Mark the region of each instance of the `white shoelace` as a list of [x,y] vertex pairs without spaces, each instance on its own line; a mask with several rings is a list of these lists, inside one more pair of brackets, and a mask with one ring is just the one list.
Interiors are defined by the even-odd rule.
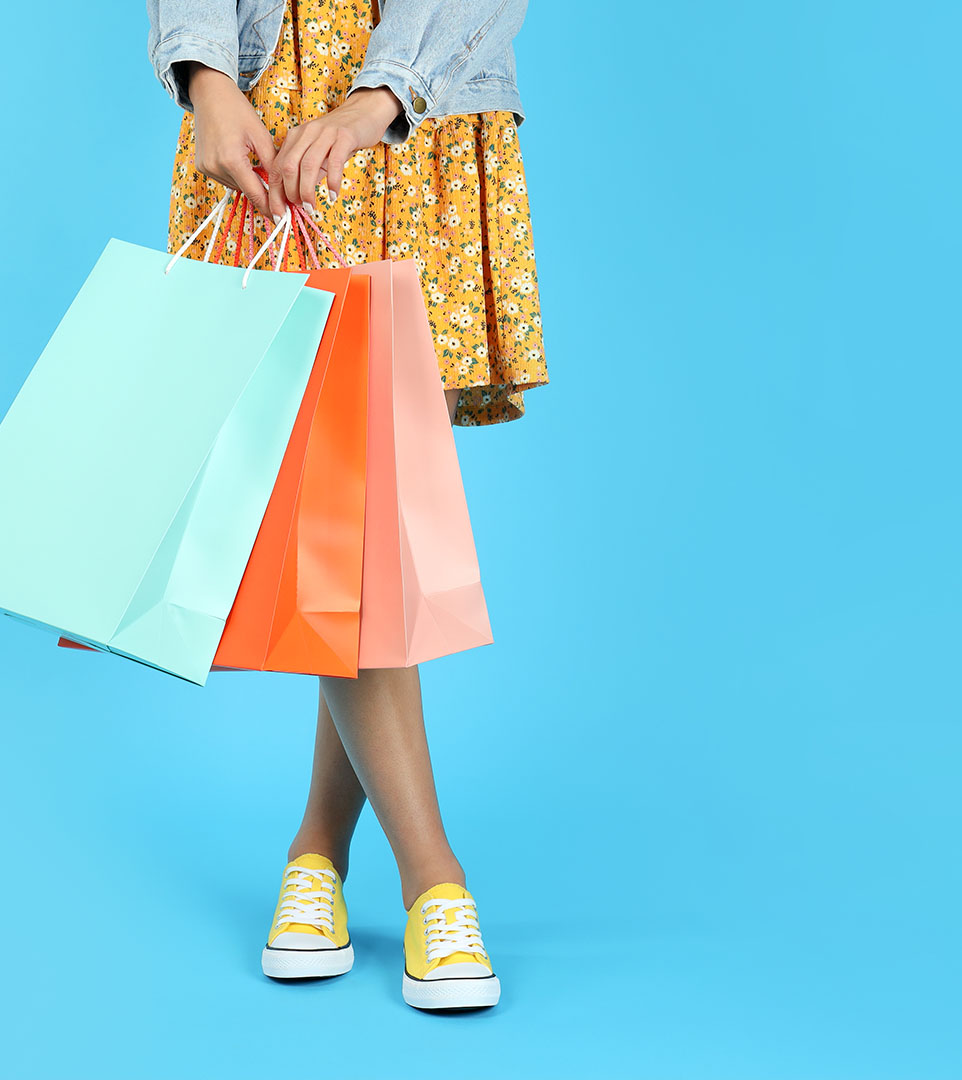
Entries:
[[[428,961],[445,957],[457,952],[467,952],[487,957],[480,933],[475,901],[466,899],[435,899],[426,901],[421,907],[424,922]],[[448,923],[446,912],[454,909],[455,919]]]
[[292,867],[287,871],[278,916],[275,927],[285,923],[299,923],[328,929],[333,935],[335,931],[333,909],[336,876],[333,871],[323,868]]

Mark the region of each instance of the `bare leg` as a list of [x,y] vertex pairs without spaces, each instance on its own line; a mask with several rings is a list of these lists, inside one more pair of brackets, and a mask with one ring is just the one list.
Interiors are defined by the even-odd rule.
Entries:
[[289,848],[288,859],[292,860],[308,852],[323,854],[330,858],[343,881],[348,873],[350,842],[366,797],[337,732],[324,696],[320,692],[312,774],[307,804],[301,826]]
[[357,679],[323,676],[320,681],[341,741],[393,850],[401,877],[402,899],[406,909],[423,890],[446,880],[465,885],[463,870],[447,842],[439,810],[423,720],[418,666],[406,668],[362,669]]
[[[406,908],[424,890],[444,880],[465,884],[463,871],[449,846],[441,821],[423,721],[419,674],[417,666],[410,668],[361,670],[357,679],[322,677],[311,785],[303,822],[288,851],[289,860],[309,851],[330,857],[342,878],[346,879],[351,838],[367,795],[397,858],[401,878],[403,903]],[[454,417],[460,390],[445,390],[450,420]]]

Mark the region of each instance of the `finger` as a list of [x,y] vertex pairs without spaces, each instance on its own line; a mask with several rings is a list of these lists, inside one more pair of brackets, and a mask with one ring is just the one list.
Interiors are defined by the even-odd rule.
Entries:
[[318,134],[310,141],[301,160],[297,189],[291,198],[291,202],[316,208],[316,191],[319,173],[322,169],[336,134],[330,127],[320,128]]
[[[270,204],[269,193],[269,187],[267,179],[252,167],[251,171],[253,174],[257,184],[258,200],[255,204],[259,212],[269,221],[273,218],[274,214]],[[258,167],[267,171],[269,176],[269,170],[270,166],[265,166],[263,161],[258,153]]]
[[280,171],[283,161],[279,154],[268,171],[268,197],[271,217],[276,221],[285,213],[286,207],[283,189],[283,178]]
[[276,222],[286,211],[286,204],[282,171],[287,160],[296,145],[297,127],[288,131],[267,170],[268,194],[271,215]]
[[341,131],[335,139],[328,156],[326,182],[333,201],[338,196],[343,177],[343,171],[347,161],[357,149],[355,138],[347,131]]
[[269,172],[270,194],[270,203],[274,214],[283,215],[296,192],[300,166],[300,161],[304,151],[302,129],[296,125],[287,134]]
[[197,168],[197,171],[207,179],[214,181],[217,184],[226,187],[231,187],[228,177],[221,173],[210,170]]
[[319,142],[315,142],[305,154],[302,160],[300,178],[300,188],[298,202],[316,210],[317,200],[317,188],[320,184],[325,159],[324,150]]
[[227,178],[223,170],[215,166],[210,166],[205,162],[200,162],[195,156],[194,163],[195,170],[201,175],[215,182],[224,186],[229,186]]
[[[223,188],[228,192],[233,193],[239,190],[235,179],[228,173],[220,169],[214,172],[204,173],[207,177]],[[220,192],[217,196],[218,199],[222,197],[225,192]]]
[[271,210],[267,192],[260,177],[254,171],[248,158],[244,157],[241,161],[232,166],[231,173],[235,188],[245,194],[259,212],[270,220]]
[[268,172],[278,154],[272,137],[262,123],[258,123],[250,135],[250,145],[256,156],[258,163]]
[[292,164],[295,169],[298,164],[293,154],[293,148],[286,139],[284,144],[268,171],[269,197],[270,211],[275,220],[282,216],[287,210],[287,200],[285,194],[285,186],[286,176]]

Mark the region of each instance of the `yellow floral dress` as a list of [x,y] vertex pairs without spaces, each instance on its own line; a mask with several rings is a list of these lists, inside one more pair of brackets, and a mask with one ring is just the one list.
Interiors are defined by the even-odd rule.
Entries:
[[[516,121],[510,110],[426,118],[403,144],[384,144],[360,150],[346,163],[338,200],[330,205],[322,184],[314,219],[348,264],[413,257],[418,266],[444,388],[461,388],[454,424],[472,426],[514,420],[525,414],[524,391],[548,383],[529,203]],[[362,66],[372,25],[371,0],[288,0],[275,58],[247,95],[280,149],[289,128],[338,107]],[[185,111],[178,138],[171,193],[168,251],[178,250],[226,190],[195,170],[193,115]],[[233,261],[242,221],[237,213],[220,261]],[[188,257],[203,258],[209,229],[184,252]],[[299,270],[295,245],[289,244],[283,269]],[[266,222],[255,215],[256,247],[267,239]],[[337,267],[336,258],[321,245],[317,253],[322,265]],[[246,240],[240,257],[246,266]]]

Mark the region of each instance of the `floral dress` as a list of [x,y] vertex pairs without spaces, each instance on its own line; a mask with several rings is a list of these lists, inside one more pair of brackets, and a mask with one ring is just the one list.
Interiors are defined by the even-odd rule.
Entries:
[[[323,183],[313,218],[348,264],[412,257],[418,268],[444,387],[461,389],[454,424],[472,426],[515,420],[525,413],[524,391],[548,383],[529,203],[516,121],[510,110],[425,118],[405,142],[358,150],[346,164],[337,201],[329,205]],[[288,0],[278,44],[271,64],[246,94],[279,148],[291,127],[338,107],[362,66],[372,26],[371,0]],[[177,143],[171,192],[168,251],[178,250],[226,190],[194,167],[193,115],[185,110]],[[242,223],[239,214],[224,247],[233,260]],[[202,259],[208,237],[206,231],[183,254]],[[267,237],[266,222],[256,214],[255,233],[258,248]],[[294,244],[289,243],[284,269],[299,270]],[[337,267],[336,258],[321,245],[318,254],[322,265]]]

